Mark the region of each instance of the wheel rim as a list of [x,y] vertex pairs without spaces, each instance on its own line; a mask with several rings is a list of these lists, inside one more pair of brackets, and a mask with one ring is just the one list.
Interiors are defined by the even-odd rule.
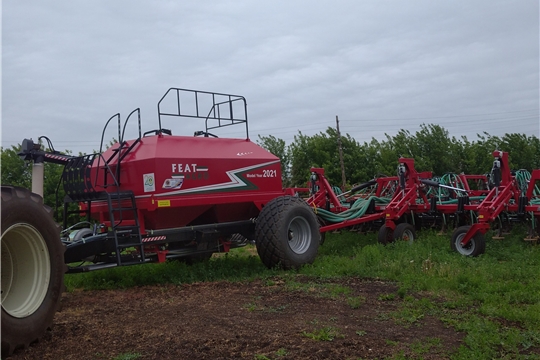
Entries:
[[311,230],[309,224],[305,218],[301,217],[295,217],[290,221],[288,228],[288,243],[292,251],[297,254],[302,254],[306,252],[309,247],[311,240]]
[[462,233],[457,236],[455,240],[455,247],[456,249],[460,254],[468,256],[472,254],[474,250],[475,246],[474,242],[474,238],[471,238],[468,244],[464,246],[461,243],[462,239],[465,237],[466,233]]
[[40,307],[46,295],[50,280],[50,259],[47,245],[43,237],[34,227],[27,224],[15,224],[4,231],[1,240],[1,306],[9,315],[18,318],[23,318],[31,315]]
[[414,234],[412,230],[407,229],[403,232],[402,236],[402,240],[406,242],[408,242],[412,244],[414,240]]

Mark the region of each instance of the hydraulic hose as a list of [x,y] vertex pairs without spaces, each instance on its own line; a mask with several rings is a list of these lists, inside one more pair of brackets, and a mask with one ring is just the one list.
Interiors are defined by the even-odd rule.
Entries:
[[348,220],[356,219],[364,215],[367,211],[369,207],[371,201],[375,201],[376,204],[381,205],[387,204],[392,200],[389,198],[380,198],[375,196],[371,196],[364,199],[359,199],[354,202],[350,208],[340,213],[335,213],[319,208],[317,210],[317,215],[321,217],[324,220],[333,223],[337,223],[342,222]]
[[[517,182],[519,188],[522,194],[525,194],[530,186],[531,174],[530,172],[524,169],[516,170],[515,178]],[[540,205],[540,188],[535,183],[531,199],[528,200],[531,205]]]

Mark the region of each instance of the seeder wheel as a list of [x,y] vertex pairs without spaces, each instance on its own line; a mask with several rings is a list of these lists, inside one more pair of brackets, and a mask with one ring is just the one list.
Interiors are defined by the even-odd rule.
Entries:
[[278,266],[284,269],[298,268],[303,265],[311,263],[315,260],[321,240],[317,218],[311,208],[301,198],[290,196],[281,196],[270,201],[262,210],[257,220],[256,227],[256,245],[258,253],[263,263],[269,268]]

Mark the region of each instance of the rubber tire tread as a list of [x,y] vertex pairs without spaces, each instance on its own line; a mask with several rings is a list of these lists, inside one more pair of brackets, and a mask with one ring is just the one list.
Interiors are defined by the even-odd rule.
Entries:
[[379,230],[378,235],[378,242],[383,245],[386,245],[391,243],[394,242],[393,231],[392,229],[383,224]]
[[27,223],[37,229],[43,237],[49,250],[51,269],[51,277],[46,295],[40,307],[30,316],[23,318],[17,318],[10,316],[2,307],[1,316],[1,352],[3,359],[19,348],[27,348],[30,344],[38,341],[52,325],[54,316],[60,304],[61,295],[64,290],[64,274],[67,270],[64,260],[65,248],[60,239],[60,228],[53,218],[53,209],[43,204],[43,198],[21,187],[1,186],[1,223],[2,233],[11,226],[18,223]]
[[[313,263],[316,257],[321,240],[318,221],[313,211],[303,199],[293,196],[287,196],[278,197],[268,202],[261,211],[257,219],[255,230],[255,238],[257,251],[261,260],[267,268],[297,269],[303,265]],[[289,245],[288,234],[288,227],[291,221],[297,216],[301,216],[308,222],[311,232],[311,238],[307,250],[302,254],[298,254],[292,251]]]

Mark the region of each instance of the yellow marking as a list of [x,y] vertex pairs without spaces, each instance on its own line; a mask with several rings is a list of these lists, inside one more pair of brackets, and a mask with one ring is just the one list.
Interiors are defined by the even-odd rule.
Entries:
[[158,207],[169,207],[171,206],[170,201],[171,200],[158,200]]
[[484,218],[484,216],[483,215],[479,215],[479,218]]

